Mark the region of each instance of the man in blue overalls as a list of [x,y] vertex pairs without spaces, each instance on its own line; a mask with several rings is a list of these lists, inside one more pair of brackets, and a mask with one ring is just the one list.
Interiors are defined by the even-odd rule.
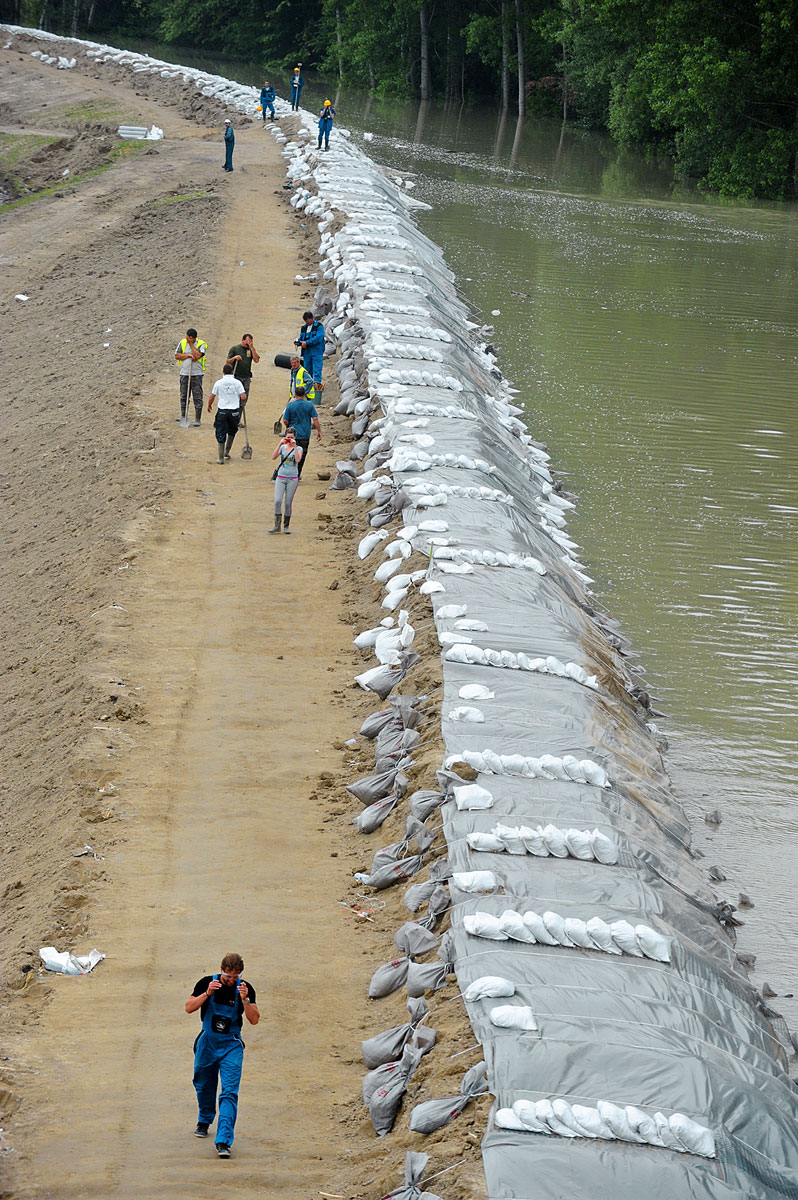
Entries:
[[322,382],[323,361],[326,341],[324,325],[314,315],[311,311],[306,311],[303,315],[304,323],[294,344],[299,346],[301,359],[304,366],[317,386]]
[[222,961],[219,974],[205,977],[198,981],[185,1005],[185,1011],[190,1014],[201,1008],[202,1029],[194,1044],[194,1072],[193,1081],[198,1101],[198,1120],[195,1131],[197,1137],[207,1137],[209,1128],[216,1118],[217,1090],[220,1080],[221,1084],[218,1100],[218,1120],[215,1144],[219,1158],[229,1158],[234,1137],[244,1046],[241,1036],[243,1015],[252,1026],[258,1023],[260,1016],[255,1000],[255,991],[251,984],[241,978],[244,964],[240,955],[230,952]]

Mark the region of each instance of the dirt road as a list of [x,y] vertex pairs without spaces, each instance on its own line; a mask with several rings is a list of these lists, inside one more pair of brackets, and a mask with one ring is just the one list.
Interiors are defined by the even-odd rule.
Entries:
[[[234,175],[223,175],[220,125],[204,126],[120,81],[60,73],[13,49],[0,52],[8,89],[3,122],[29,129],[86,113],[164,128],[165,140],[67,191],[0,216],[0,257],[8,276],[0,310],[5,329],[8,436],[2,447],[6,562],[1,629],[5,656],[4,922],[0,934],[7,983],[3,1089],[5,1194],[16,1198],[379,1195],[399,1180],[406,1147],[420,1148],[405,1126],[378,1143],[360,1100],[360,1039],[407,1018],[400,993],[374,1006],[366,1000],[368,977],[392,953],[391,934],[406,916],[399,894],[371,902],[371,919],[353,914],[353,871],[368,866],[376,844],[351,832],[352,802],[343,785],[371,768],[367,751],[343,746],[375,704],[354,689],[353,632],[380,617],[377,586],[353,568],[351,493],[331,493],[319,478],[352,442],[329,412],[334,376],[321,415],[324,443],[312,445],[289,536],[270,536],[272,423],[286,401],[288,374],[270,365],[274,352],[288,349],[309,296],[293,279],[313,261],[299,219],[286,203],[280,154],[261,126],[239,122]],[[190,1052],[199,1020],[182,1012],[190,988],[232,948],[243,954],[263,1018],[248,1034],[234,1160],[220,1164],[209,1142],[196,1140]],[[248,410],[254,458],[218,467],[208,416],[199,430],[177,427],[175,342],[194,323],[210,346],[206,397],[229,345],[250,330],[261,353]],[[411,1093],[419,1099],[454,1091],[475,1054],[459,1006],[445,1002],[436,1021],[442,1057],[418,1071]],[[461,1162],[446,1196],[477,1195],[481,1175],[474,1112],[427,1142],[437,1169]],[[47,943],[85,953],[94,944],[108,957],[92,974],[79,980],[40,975],[37,949]],[[380,845],[400,835],[399,816],[377,835]],[[415,786],[430,786],[433,756]]]

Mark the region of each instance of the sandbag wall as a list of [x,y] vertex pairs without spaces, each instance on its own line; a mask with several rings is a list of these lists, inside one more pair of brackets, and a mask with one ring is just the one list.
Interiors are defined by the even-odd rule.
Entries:
[[[329,153],[316,153],[314,118],[300,112],[300,136],[290,143],[276,125],[269,131],[283,146],[295,207],[319,222],[320,258],[334,305],[327,326],[338,336],[341,410],[352,416],[353,448],[334,485],[349,489],[364,523],[358,551],[385,589],[383,622],[359,636],[378,661],[358,681],[384,703],[362,730],[375,744],[375,774],[356,783],[364,808],[357,825],[368,835],[401,803],[406,836],[378,851],[364,887],[410,882],[404,902],[420,918],[405,922],[395,937],[400,954],[374,972],[372,995],[400,984],[408,990],[408,1022],[364,1042],[364,1095],[377,1132],[388,1132],[411,1072],[435,1044],[425,998],[454,972],[485,1060],[464,1073],[459,1097],[417,1106],[410,1120],[420,1139],[488,1088],[495,1099],[482,1145],[487,1191],[492,1199],[589,1195],[619,1200],[798,1196],[798,1103],[769,1012],[736,963],[728,908],[719,904],[691,856],[688,822],[671,794],[652,725],[622,658],[623,638],[593,607],[589,577],[565,526],[570,501],[558,493],[545,452],[530,439],[513,395],[461,300],[440,252],[415,226],[407,209],[414,203],[336,128]],[[427,701],[408,691],[417,659],[408,601],[418,593],[431,605],[443,658],[442,734],[447,753],[434,787],[407,797],[407,767]],[[69,45],[78,55],[175,80],[244,112],[255,112],[255,88],[106,46],[5,26],[5,32]],[[418,1196],[424,1154],[408,1155],[404,1196]],[[430,863],[431,825],[443,820],[449,853]]]
[[[366,1077],[363,1094],[378,1133],[389,1129],[408,1080],[434,1039],[413,999],[442,985],[452,965],[485,1059],[464,1076],[459,1106],[450,1098],[412,1111],[410,1129],[434,1130],[487,1086],[495,1099],[482,1147],[490,1197],[591,1195],[621,1197],[774,1197],[798,1195],[798,1106],[784,1051],[767,1010],[736,962],[730,907],[719,903],[691,856],[688,821],[673,798],[643,691],[624,666],[622,636],[592,605],[588,575],[565,528],[570,501],[558,493],[545,452],[530,438],[511,390],[460,299],[439,250],[412,224],[405,194],[344,138],[327,154],[317,154],[308,119],[298,138],[284,147],[294,207],[319,221],[321,265],[332,297],[328,325],[338,339],[339,412],[352,416],[353,445],[334,483],[361,503],[363,534],[357,549],[384,588],[384,619],[355,640],[378,659],[357,681],[390,702],[363,727],[376,741],[375,774],[349,788],[366,806],[356,825],[371,834],[400,802],[406,804],[406,836],[379,851],[365,883],[377,889],[417,876],[406,895],[407,908],[428,913],[397,931],[400,956],[374,973],[371,995],[408,985],[410,1020],[363,1045],[383,1059]],[[394,693],[416,663],[409,602],[419,593],[431,602],[443,660],[442,730],[446,753],[434,788],[405,796],[419,698]],[[429,824],[443,819],[448,848],[445,859],[425,863]],[[447,909],[450,928],[439,940],[433,930]],[[413,962],[434,948],[437,960]]]

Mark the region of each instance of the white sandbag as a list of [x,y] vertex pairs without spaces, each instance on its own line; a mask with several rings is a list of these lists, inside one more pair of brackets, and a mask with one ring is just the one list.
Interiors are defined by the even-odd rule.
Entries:
[[456,806],[458,811],[479,810],[487,809],[493,807],[493,796],[489,791],[480,785],[473,783],[454,787],[453,792]]
[[512,909],[505,909],[499,917],[500,929],[512,940],[534,945],[535,939],[530,929],[525,924],[521,915]]
[[498,886],[497,879],[493,872],[484,870],[483,871],[456,872],[452,874],[451,879],[452,884],[461,891],[468,893],[488,893],[495,892]]
[[685,1146],[671,1128],[669,1118],[659,1111],[654,1114],[654,1121],[657,1129],[657,1133],[662,1143],[666,1148],[683,1152],[685,1151]]
[[591,833],[592,852],[594,857],[598,862],[609,865],[617,864],[618,860],[619,854],[616,844],[608,837],[596,828]]
[[354,638],[354,645],[359,649],[364,650],[374,646],[377,638],[384,630],[380,625],[362,632]]
[[485,718],[484,713],[475,707],[467,706],[459,706],[447,712],[446,717],[449,721],[475,723],[485,723]]
[[559,945],[557,940],[548,929],[541,915],[531,910],[527,910],[522,915],[524,923],[533,935],[537,943],[548,945]]
[[451,630],[439,632],[438,636],[439,644],[444,647],[457,647],[471,643],[472,639],[458,631]]
[[505,775],[505,768],[503,758],[491,749],[484,749],[482,755],[486,769],[490,772],[497,775]]
[[475,980],[465,989],[463,996],[466,1001],[472,1003],[485,998],[509,997],[515,994],[515,985],[510,981],[502,977],[494,976],[484,976]]
[[666,937],[645,924],[637,924],[635,928],[638,944],[645,957],[658,961],[667,963],[671,962],[670,940]]
[[[382,530],[371,532],[361,539],[358,546],[358,557],[362,560],[366,558],[378,545],[388,537],[387,531]],[[371,486],[370,483],[362,486],[365,487]],[[375,484],[375,490],[378,485]]]
[[643,957],[643,953],[639,946],[635,929],[630,923],[624,920],[617,920],[610,923],[610,929],[614,943],[625,953],[637,957]]
[[445,586],[439,582],[432,580],[428,580],[421,584],[418,590],[421,594],[426,595],[441,593],[445,592]]
[[526,850],[529,854],[540,857],[549,857],[549,852],[543,836],[543,832],[539,827],[535,829],[528,827],[523,827],[522,838]]
[[682,1113],[675,1113],[670,1116],[668,1124],[672,1133],[684,1144],[688,1151],[708,1158],[715,1157],[716,1150],[714,1135],[710,1129],[697,1123]]
[[608,953],[619,955],[623,952],[613,941],[610,925],[595,915],[586,922],[586,928],[597,949]]
[[642,1110],[633,1105],[625,1105],[624,1109],[631,1128],[640,1142],[655,1145],[662,1144],[653,1117]]
[[560,781],[566,781],[568,776],[564,768],[562,759],[549,754],[542,754],[539,760],[541,767],[554,779]]
[[591,950],[595,948],[591,938],[586,928],[586,924],[582,919],[569,917],[565,919],[564,924],[565,933],[572,942],[579,947]]
[[565,666],[560,660],[553,656],[548,656],[545,660],[546,670],[549,674],[560,677],[564,677],[566,673]]
[[583,1106],[574,1104],[572,1108],[573,1117],[585,1131],[586,1137],[608,1140],[613,1140],[614,1136],[611,1129],[602,1120],[596,1108]]
[[382,608],[392,612],[395,609],[403,602],[407,595],[408,589],[404,588],[396,591],[390,591],[383,600],[381,604]]
[[459,698],[469,700],[486,700],[495,698],[495,693],[483,685],[475,684],[468,684],[461,687],[458,692]]
[[488,626],[485,622],[472,618],[461,618],[455,621],[455,629],[460,630],[479,632],[484,632],[488,631]]
[[571,948],[574,944],[568,936],[565,930],[564,918],[560,915],[551,911],[547,911],[542,914],[544,925],[557,944]]
[[526,1132],[530,1131],[528,1126],[524,1124],[514,1112],[512,1108],[503,1108],[497,1110],[494,1117],[495,1125],[500,1128],[517,1131],[522,1131]]
[[493,828],[492,833],[503,842],[504,848],[508,853],[518,855],[524,855],[526,851],[520,829],[499,823]]
[[567,778],[575,782],[583,783],[586,782],[586,778],[581,768],[579,760],[572,755],[564,755],[562,758],[562,765]]
[[436,616],[446,620],[458,618],[464,616],[467,611],[467,605],[446,604],[436,608]]
[[550,855],[560,858],[566,858],[569,854],[568,848],[564,831],[551,824],[549,824],[542,828],[541,833],[543,840]]
[[83,975],[88,973],[107,956],[95,949],[91,950],[88,955],[75,955],[67,951],[59,952],[54,946],[41,947],[39,952],[44,968],[50,972],[71,976]]
[[470,832],[466,837],[467,843],[471,849],[480,852],[500,852],[504,850],[504,844],[502,840],[491,833],[487,833],[478,831]]
[[607,788],[611,785],[603,768],[591,760],[585,759],[579,762],[579,768],[586,782],[598,787]]
[[552,1107],[554,1114],[575,1136],[582,1137],[586,1137],[586,1131],[576,1118],[571,1105],[564,1098],[555,1098],[552,1102]]
[[608,1101],[599,1100],[597,1106],[600,1117],[616,1137],[623,1141],[634,1142],[638,1140],[635,1135],[623,1108]]
[[565,831],[565,841],[567,850],[571,857],[584,861],[594,861],[592,838],[591,834],[587,831],[570,828]]
[[538,1029],[531,1007],[525,1006],[502,1005],[492,1008],[489,1014],[492,1024],[498,1027],[527,1031],[534,1031]]
[[386,590],[390,593],[401,590],[406,590],[412,582],[412,578],[410,574],[404,573],[389,579],[386,586]]
[[467,933],[477,937],[499,941],[508,940],[508,935],[503,931],[499,918],[492,914],[483,912],[465,915],[463,922],[463,926]]
[[519,1099],[514,1102],[511,1111],[520,1122],[525,1131],[539,1133],[549,1133],[548,1128],[538,1119],[536,1109],[536,1102],[525,1099]]
[[574,1131],[564,1124],[555,1113],[551,1101],[544,1098],[535,1102],[535,1114],[538,1121],[554,1135],[571,1138],[577,1136]]

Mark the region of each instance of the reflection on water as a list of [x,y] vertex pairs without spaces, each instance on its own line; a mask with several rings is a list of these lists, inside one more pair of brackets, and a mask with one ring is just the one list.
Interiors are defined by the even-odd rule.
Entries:
[[[782,994],[776,1005],[798,1027],[798,1002],[782,997],[798,989],[793,881],[798,867],[798,803],[795,796],[798,690],[798,407],[796,403],[796,331],[798,316],[796,209],[780,206],[716,205],[675,184],[669,166],[616,150],[601,136],[548,122],[518,124],[487,109],[404,105],[344,91],[335,96],[340,123],[376,135],[364,148],[380,162],[417,175],[415,195],[434,206],[418,218],[425,232],[442,245],[470,306],[484,321],[492,311],[502,367],[521,389],[533,434],[548,443],[554,462],[580,501],[569,532],[581,542],[598,600],[618,617],[644,659],[645,676],[669,719],[660,722],[672,741],[668,765],[711,865],[718,863],[730,877],[719,893],[735,902],[741,889],[757,904],[744,912],[741,945],[759,954],[758,983],[766,979]],[[262,70],[215,62],[210,69],[259,85]],[[312,111],[325,97],[323,86],[309,80],[302,98]],[[713,833],[700,818],[717,807],[725,819]],[[158,56],[187,61],[175,48]]]

